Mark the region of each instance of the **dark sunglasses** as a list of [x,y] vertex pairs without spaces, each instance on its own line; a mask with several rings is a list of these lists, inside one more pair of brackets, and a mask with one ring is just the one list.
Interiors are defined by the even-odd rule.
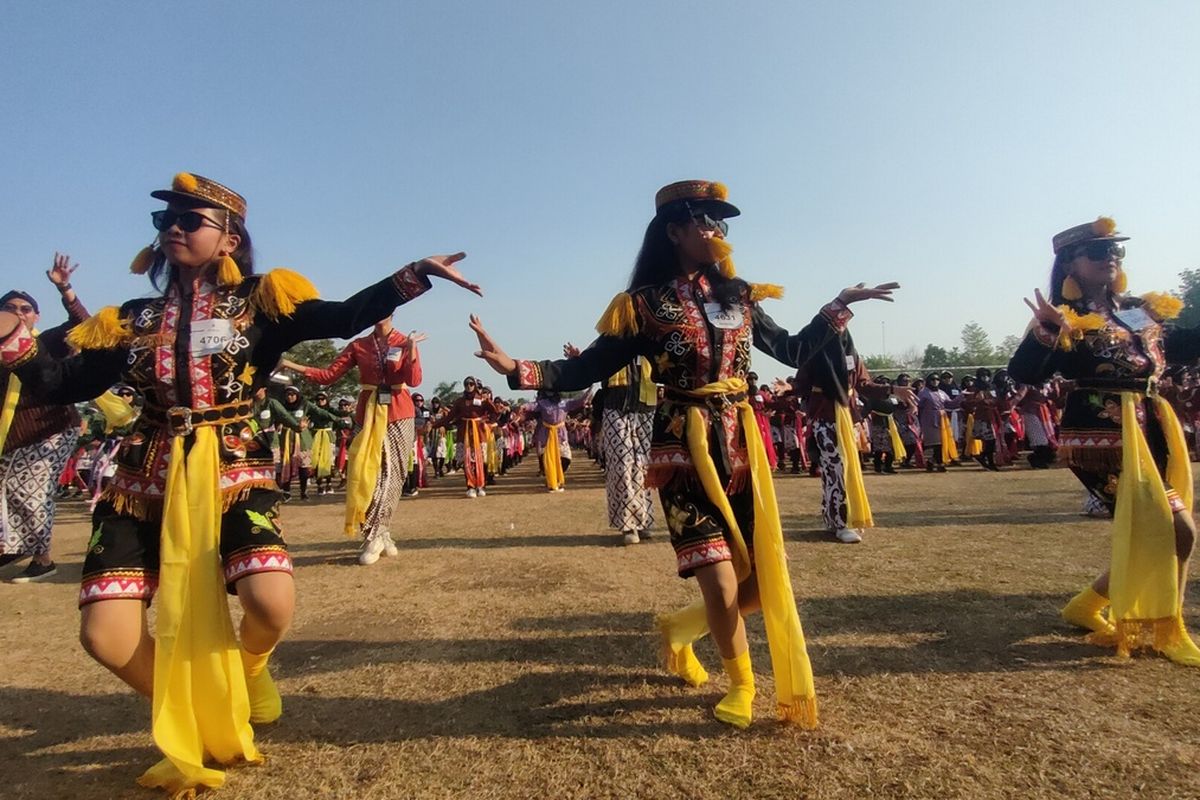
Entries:
[[184,232],[191,233],[206,225],[224,230],[224,226],[212,219],[196,211],[188,211],[178,212],[167,209],[151,212],[152,223],[155,229],[161,232],[166,231],[176,225]]
[[26,304],[20,305],[6,303],[0,310],[17,314],[27,314],[34,313],[35,311],[34,307]]
[[1123,244],[1107,241],[1094,241],[1080,245],[1075,254],[1076,256],[1085,255],[1089,260],[1097,262],[1104,262],[1113,257],[1121,261],[1125,256],[1126,250]]
[[729,227],[726,221],[719,219],[714,219],[706,214],[699,214],[692,217],[693,222],[701,229],[717,231],[723,236],[727,235]]
[[126,390],[122,390],[115,393],[118,397],[126,398],[130,398],[134,396],[134,392]]

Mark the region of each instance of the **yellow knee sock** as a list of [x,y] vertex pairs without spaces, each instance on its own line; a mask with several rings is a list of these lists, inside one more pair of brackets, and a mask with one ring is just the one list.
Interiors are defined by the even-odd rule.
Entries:
[[252,654],[243,647],[241,653],[251,708],[250,721],[257,724],[273,723],[282,715],[282,700],[267,668],[267,664],[273,649],[264,654]]
[[1103,609],[1109,605],[1108,599],[1098,594],[1092,587],[1088,586],[1082,591],[1075,595],[1061,611],[1062,618],[1069,623],[1078,627],[1087,629],[1099,634],[1110,635],[1115,635],[1115,627],[1103,614]]
[[700,686],[707,682],[709,675],[694,654],[692,643],[708,632],[707,616],[704,603],[702,600],[673,613],[661,615],[655,621],[662,637],[661,652],[661,659],[667,670],[676,675],[692,686]]
[[715,716],[721,721],[740,729],[748,728],[752,718],[752,705],[756,692],[751,662],[748,649],[732,659],[722,659],[724,668],[730,680],[730,689],[715,708]]
[[1174,662],[1185,666],[1200,667],[1200,649],[1191,638],[1187,631],[1181,613],[1176,619],[1176,632],[1175,641],[1160,649],[1162,653]]

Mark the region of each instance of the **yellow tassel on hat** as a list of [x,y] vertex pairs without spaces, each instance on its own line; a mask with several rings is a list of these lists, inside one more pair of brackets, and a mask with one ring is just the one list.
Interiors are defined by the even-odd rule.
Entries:
[[718,182],[714,182],[710,184],[708,194],[713,198],[724,202],[728,196],[728,190],[725,184]]
[[240,268],[235,260],[230,255],[224,255],[219,261],[217,272],[217,281],[219,286],[226,287],[236,286],[242,283],[243,279],[243,275]]
[[1081,287],[1074,276],[1069,276],[1063,281],[1062,288],[1062,294],[1063,298],[1069,301],[1081,300],[1083,296]]
[[638,324],[632,298],[628,292],[620,292],[613,299],[596,325],[597,332],[603,335],[618,336],[632,336],[638,334]]
[[197,179],[192,174],[185,172],[180,172],[174,176],[172,187],[174,191],[189,193],[195,192],[198,187]]
[[764,299],[782,299],[784,292],[784,287],[773,284],[768,284],[750,283],[751,291],[750,295],[752,302],[759,302]]
[[140,250],[131,263],[130,268],[130,272],[134,274],[144,274],[150,269],[154,262],[156,256],[156,252],[152,246],[146,246]]
[[120,309],[116,306],[107,306],[70,330],[67,336],[68,343],[81,350],[110,349],[122,346],[132,335],[131,320],[121,318]]
[[315,287],[308,279],[296,272],[285,268],[277,268],[270,271],[259,280],[250,296],[251,306],[275,322],[282,316],[290,316],[298,303],[319,298],[319,294]]
[[1125,271],[1118,267],[1116,275],[1110,287],[1111,291],[1117,294],[1124,294],[1127,290],[1127,277]]
[[1116,230],[1116,223],[1112,218],[1102,216],[1092,223],[1092,229],[1094,234],[1098,236],[1111,236]]

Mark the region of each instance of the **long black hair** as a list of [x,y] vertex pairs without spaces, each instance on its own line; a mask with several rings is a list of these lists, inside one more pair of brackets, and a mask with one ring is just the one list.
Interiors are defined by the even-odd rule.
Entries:
[[[237,235],[240,241],[236,250],[230,255],[238,265],[244,278],[254,274],[253,244],[249,233],[241,216],[226,210],[229,233]],[[148,272],[151,283],[158,292],[165,292],[170,280],[170,267],[162,250],[156,245],[154,249],[154,260]]]
[[[679,272],[679,257],[676,246],[667,235],[667,226],[671,223],[682,224],[690,220],[690,215],[685,208],[674,214],[660,214],[655,216],[648,225],[630,277],[628,290],[664,284],[675,278]],[[740,278],[725,278],[714,263],[706,268],[705,274],[709,281],[715,298],[725,310],[739,302],[749,285]]]

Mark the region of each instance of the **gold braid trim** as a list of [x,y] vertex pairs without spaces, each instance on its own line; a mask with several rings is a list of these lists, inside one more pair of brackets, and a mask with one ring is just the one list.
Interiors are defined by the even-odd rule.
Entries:
[[313,284],[301,274],[285,268],[276,268],[262,276],[250,295],[250,302],[253,308],[273,321],[292,314],[299,303],[319,298],[319,293]]
[[120,310],[117,306],[107,306],[70,330],[67,336],[68,343],[77,349],[84,350],[112,349],[125,345],[132,337],[132,325],[130,319],[121,319]]

